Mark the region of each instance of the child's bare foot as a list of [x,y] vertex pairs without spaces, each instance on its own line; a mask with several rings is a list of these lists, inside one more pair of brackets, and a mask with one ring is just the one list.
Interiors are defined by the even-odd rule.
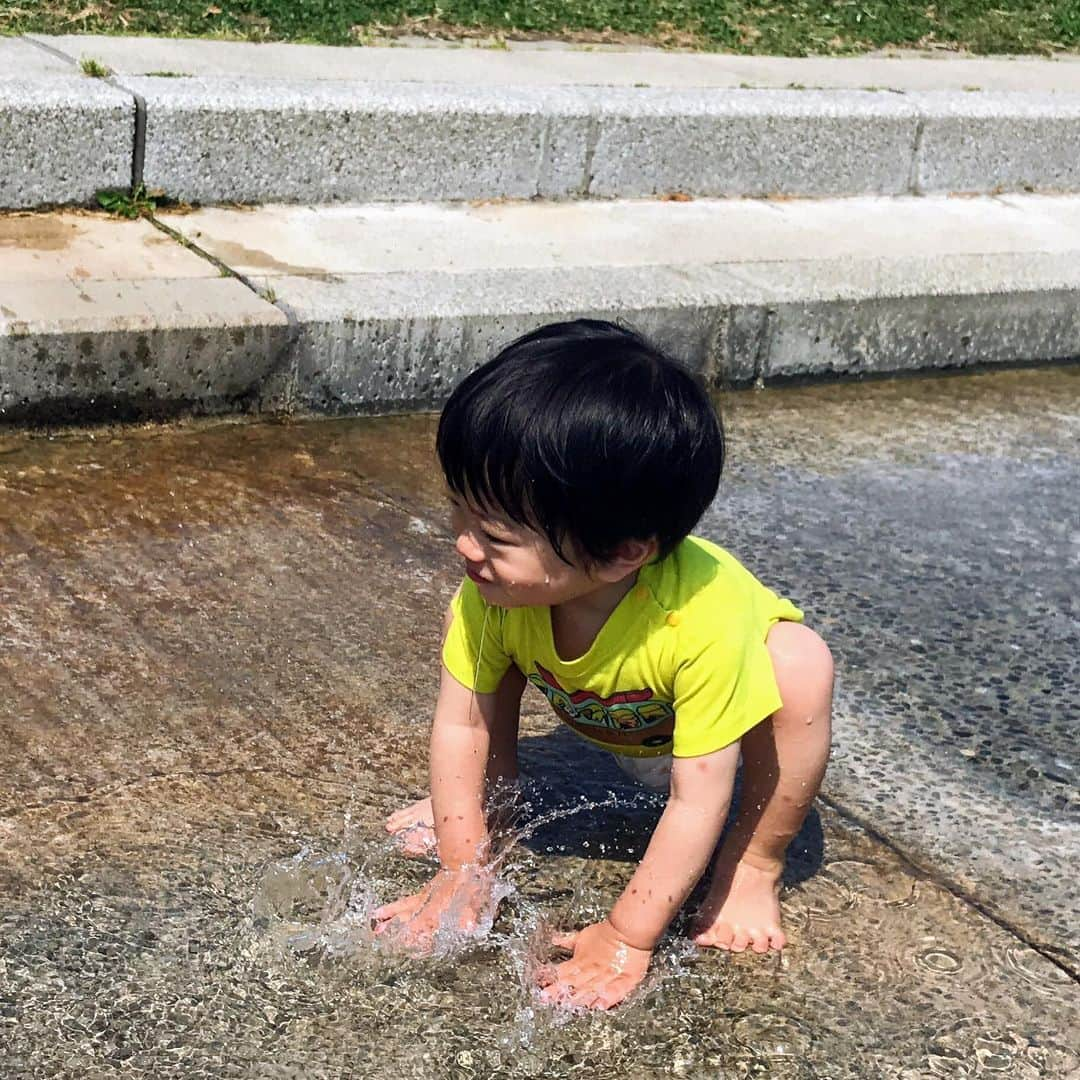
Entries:
[[395,839],[403,854],[413,857],[420,857],[428,855],[434,850],[436,843],[432,805],[430,796],[396,811],[387,818],[385,825],[386,829]]
[[779,892],[783,863],[764,860],[751,862],[745,857],[730,867],[717,865],[707,896],[692,925],[691,938],[696,944],[741,952],[748,948],[757,953],[766,953],[770,948],[780,950],[786,945],[786,937],[781,927]]

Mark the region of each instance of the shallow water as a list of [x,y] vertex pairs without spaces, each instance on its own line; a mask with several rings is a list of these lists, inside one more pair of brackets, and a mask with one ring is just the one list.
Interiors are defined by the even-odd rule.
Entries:
[[[121,853],[88,854],[75,872],[52,877],[46,889],[30,892],[3,919],[3,972],[11,1041],[6,1043],[6,1075],[314,1077],[555,1076],[1070,1076],[1077,1067],[1075,987],[1054,967],[939,889],[907,875],[863,836],[825,815],[828,856],[822,869],[787,892],[784,911],[794,940],[783,959],[708,955],[673,937],[663,945],[652,981],[628,1006],[611,1015],[570,1015],[539,1006],[528,980],[542,951],[536,936],[545,924],[571,925],[600,917],[631,865],[520,849],[507,874],[515,890],[490,940],[432,961],[401,958],[372,947],[362,917],[374,901],[420,884],[424,868],[404,863],[355,819],[348,833],[264,838],[183,825],[210,792],[172,792],[169,839],[123,870]],[[226,796],[244,804],[252,793],[235,788]],[[213,794],[222,820],[228,802]],[[580,834],[555,841],[581,845]]]
[[[1049,539],[1076,495],[1076,374],[1055,370],[772,392],[730,400],[729,499],[706,522],[814,611],[843,660],[838,749],[821,803],[794,847],[783,902],[791,944],[780,959],[693,950],[674,928],[647,989],[613,1015],[567,1015],[537,1006],[529,976],[544,955],[545,926],[572,926],[603,914],[628,876],[660,807],[529,702],[521,754],[537,815],[553,819],[515,850],[505,869],[510,894],[489,940],[423,962],[391,955],[370,943],[364,916],[374,902],[419,886],[429,868],[400,858],[380,830],[385,814],[422,790],[438,613],[457,576],[428,454],[431,418],[262,426],[204,426],[0,441],[0,876],[0,1075],[16,1077],[752,1077],[1066,1077],[1080,1075],[1080,1009],[1069,967],[1068,908],[1056,891],[1069,808],[1053,801],[1075,760],[1067,695],[1039,741],[1041,684],[1010,683],[1006,714],[984,707],[950,744],[942,716],[960,679],[970,700],[1002,647],[1028,640],[1000,620],[1025,610],[1013,585],[1026,572],[1063,583],[1071,566],[1065,541],[1041,542],[1034,562],[1009,523],[1023,518]],[[937,570],[975,567],[989,635],[970,652],[949,635],[949,617],[932,624],[911,567]],[[932,475],[952,477],[953,511],[938,539],[915,511]],[[1075,662],[1070,636],[1040,634],[1037,670],[1061,680]],[[1002,858],[1043,834],[1043,895]],[[930,868],[922,875],[846,815],[852,807]],[[926,624],[923,641],[953,658],[937,668],[908,640],[912,621]],[[570,813],[582,800],[616,802],[601,812]],[[1038,603],[1066,616],[1055,585]],[[870,624],[855,601],[863,595],[882,616]],[[969,826],[983,806],[993,811],[981,833]],[[987,560],[984,551],[1013,544],[1014,556]],[[1003,483],[1043,471],[1047,484]],[[986,884],[1000,868],[1013,892]],[[1040,775],[1015,776],[1017,758]],[[1045,956],[1024,942],[1044,934]],[[915,525],[897,540],[902,511]]]

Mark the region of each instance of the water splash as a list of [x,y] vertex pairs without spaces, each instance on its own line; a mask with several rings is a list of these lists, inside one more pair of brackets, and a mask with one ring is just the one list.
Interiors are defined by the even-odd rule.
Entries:
[[[549,897],[535,898],[529,895],[530,866],[521,845],[542,830],[586,812],[635,809],[656,803],[656,796],[648,792],[582,796],[571,802],[540,810],[528,799],[528,788],[516,783],[502,783],[489,795],[485,811],[494,828],[487,852],[473,870],[492,881],[491,901],[474,924],[466,926],[461,909],[454,904],[442,915],[428,952],[421,958],[401,945],[392,933],[375,933],[374,916],[380,905],[416,889],[382,869],[393,849],[393,840],[365,843],[356,836],[350,818],[346,818],[342,848],[327,853],[305,846],[292,856],[266,866],[253,899],[252,911],[256,927],[284,956],[302,957],[317,964],[348,964],[358,977],[371,976],[418,961],[428,968],[453,962],[468,953],[487,950],[496,953],[515,976],[523,1003],[515,1019],[512,1041],[521,1047],[535,1044],[535,1023],[564,1023],[577,1011],[563,1005],[540,1002],[538,975],[553,960],[552,936],[566,920],[597,921],[607,910],[585,901],[578,888],[561,896],[562,918],[552,915]],[[686,942],[680,949],[668,948],[640,992],[645,992],[672,974],[674,958],[697,950]],[[608,844],[597,841],[595,854],[608,855]],[[433,860],[416,861],[426,870],[436,869]]]

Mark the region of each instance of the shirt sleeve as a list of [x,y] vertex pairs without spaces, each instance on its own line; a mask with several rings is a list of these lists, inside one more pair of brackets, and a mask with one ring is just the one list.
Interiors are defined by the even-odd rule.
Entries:
[[748,626],[735,633],[711,637],[689,652],[677,669],[674,682],[675,723],[672,752],[675,757],[693,757],[715,752],[738,740],[748,731],[781,707],[782,703],[763,634],[756,632],[756,627]]
[[503,647],[503,621],[506,614],[505,610],[486,603],[471,580],[465,578],[451,602],[452,621],[443,646],[442,660],[450,674],[465,687],[478,693],[491,693],[495,691],[512,662]]

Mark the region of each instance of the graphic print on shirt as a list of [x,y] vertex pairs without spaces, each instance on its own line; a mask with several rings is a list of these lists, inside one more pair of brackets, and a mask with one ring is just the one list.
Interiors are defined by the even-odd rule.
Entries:
[[544,694],[561,720],[586,738],[613,748],[629,748],[658,754],[671,752],[675,714],[671,703],[656,699],[651,688],[618,692],[604,698],[591,691],[581,690],[570,692],[564,689],[552,673],[534,660],[535,672],[528,675],[528,680]]

